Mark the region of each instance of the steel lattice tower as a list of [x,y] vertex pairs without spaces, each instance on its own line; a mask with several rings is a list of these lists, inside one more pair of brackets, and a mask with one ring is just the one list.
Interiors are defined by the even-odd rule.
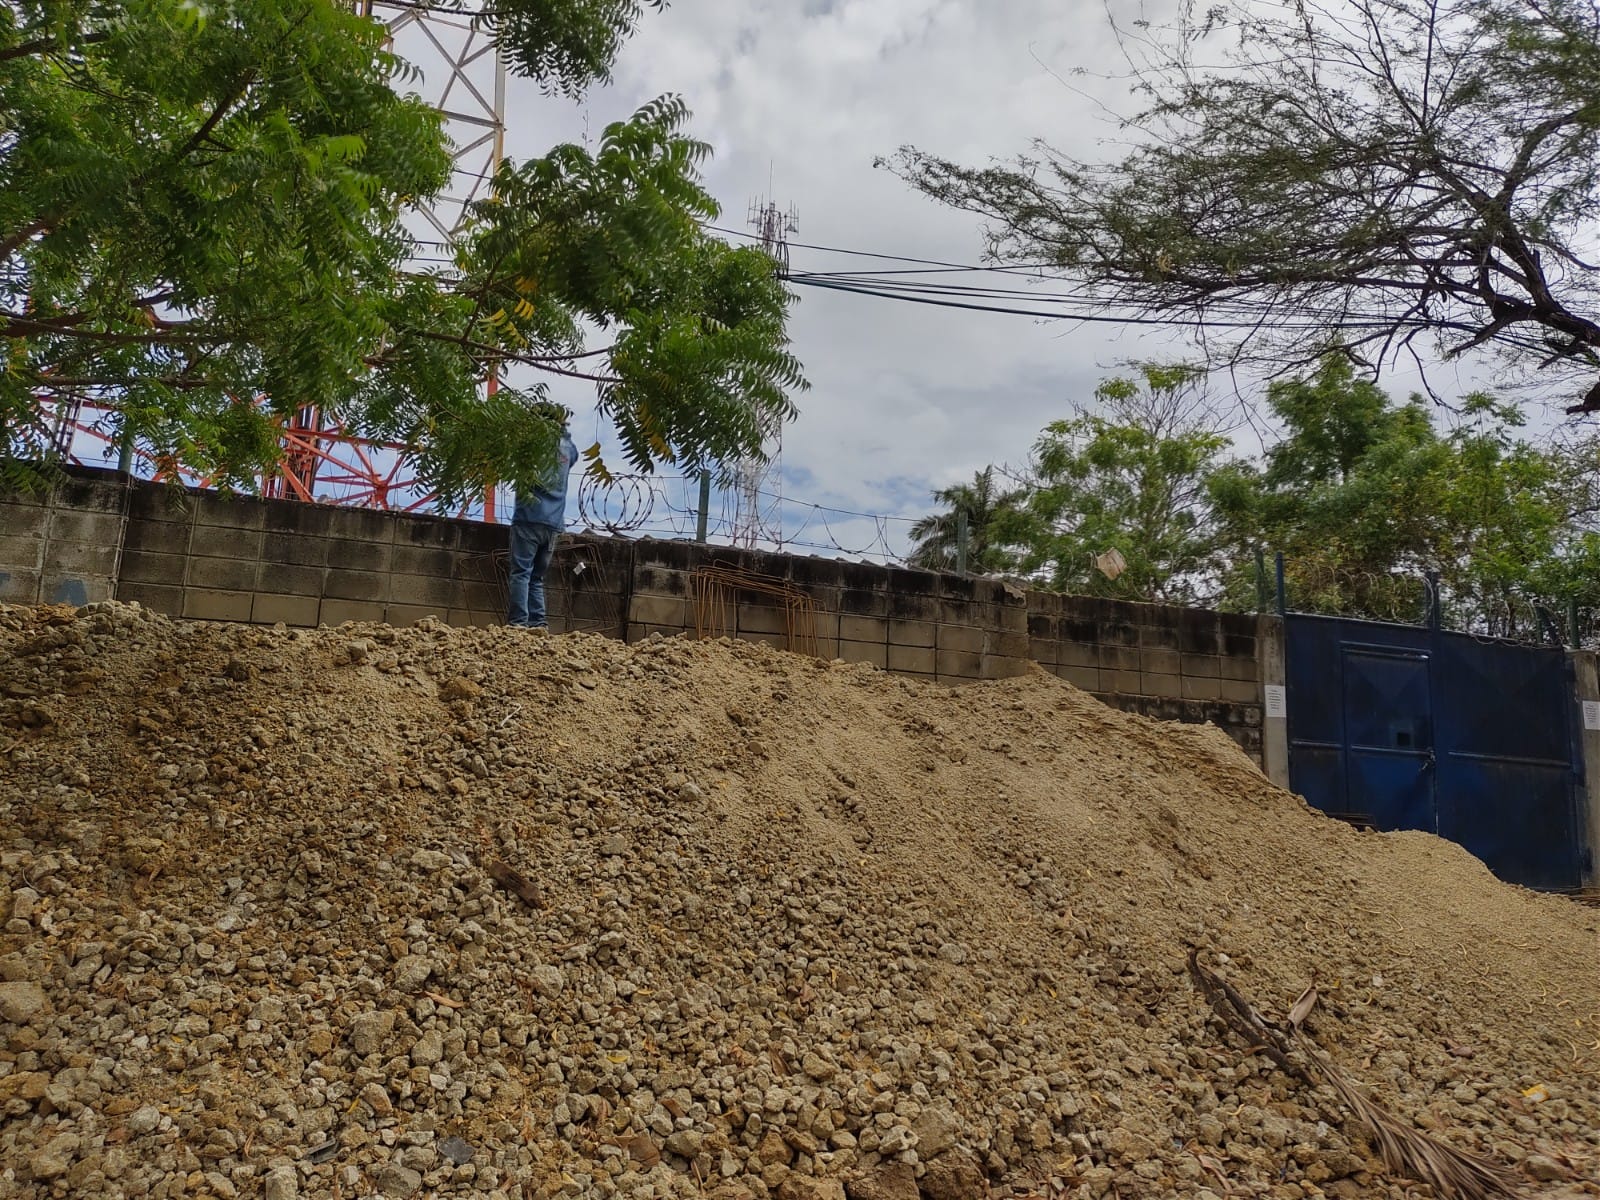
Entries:
[[[765,460],[752,456],[741,459],[736,468],[735,485],[735,511],[730,539],[735,546],[754,548],[763,540],[782,545],[781,503],[770,495],[769,486],[775,479],[781,486],[782,422],[775,419],[764,432]],[[798,231],[797,215],[792,207],[785,213],[771,200],[759,199],[751,203],[748,222],[758,232],[762,247],[773,260],[775,270],[781,278],[789,272],[787,235]],[[764,503],[770,519],[764,513]]]

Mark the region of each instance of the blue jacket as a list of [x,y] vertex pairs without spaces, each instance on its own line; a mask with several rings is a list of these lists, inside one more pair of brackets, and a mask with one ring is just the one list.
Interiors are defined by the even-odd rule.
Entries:
[[545,526],[560,530],[565,528],[567,487],[570,473],[577,457],[576,448],[568,430],[563,428],[560,441],[557,468],[545,482],[544,486],[535,488],[531,494],[518,493],[512,520],[515,524]]

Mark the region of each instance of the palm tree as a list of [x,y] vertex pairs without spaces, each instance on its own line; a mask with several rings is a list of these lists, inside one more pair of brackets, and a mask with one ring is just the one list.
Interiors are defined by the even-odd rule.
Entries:
[[910,531],[916,544],[908,560],[911,566],[940,571],[953,571],[957,568],[960,515],[965,513],[967,526],[967,569],[975,574],[993,574],[1005,571],[1014,565],[1017,557],[1007,548],[1002,536],[1002,519],[1015,511],[1016,493],[1001,492],[996,486],[995,469],[992,465],[975,474],[972,481],[937,490],[932,493],[933,499],[947,508],[918,520]]

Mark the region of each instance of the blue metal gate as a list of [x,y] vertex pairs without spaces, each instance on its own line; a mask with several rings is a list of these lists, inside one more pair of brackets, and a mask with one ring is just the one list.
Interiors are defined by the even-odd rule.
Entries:
[[1291,786],[1327,813],[1385,830],[1419,828],[1460,843],[1504,880],[1543,889],[1578,888],[1586,869],[1580,792],[1582,776],[1576,705],[1567,655],[1561,649],[1494,641],[1428,628],[1289,613],[1286,621],[1287,703]]

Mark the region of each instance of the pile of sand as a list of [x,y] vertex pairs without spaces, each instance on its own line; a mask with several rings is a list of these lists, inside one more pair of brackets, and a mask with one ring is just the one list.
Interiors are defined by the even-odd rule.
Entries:
[[1426,835],[1357,833],[1269,785],[1221,732],[1121,715],[1047,675],[950,690],[747,645],[421,627],[293,631],[174,623],[131,606],[0,612],[0,1196],[780,1196],[948,1200],[989,1194],[1157,1197],[1419,1195],[1385,1173],[1331,1091],[1302,1085],[1228,1037],[1184,971],[1191,945],[1264,1010],[1280,1015],[1313,978],[1325,999],[1309,1025],[1331,1059],[1417,1127],[1525,1170],[1532,1189],[1589,1176],[1600,1141],[1600,910],[1502,885],[1462,850]]

